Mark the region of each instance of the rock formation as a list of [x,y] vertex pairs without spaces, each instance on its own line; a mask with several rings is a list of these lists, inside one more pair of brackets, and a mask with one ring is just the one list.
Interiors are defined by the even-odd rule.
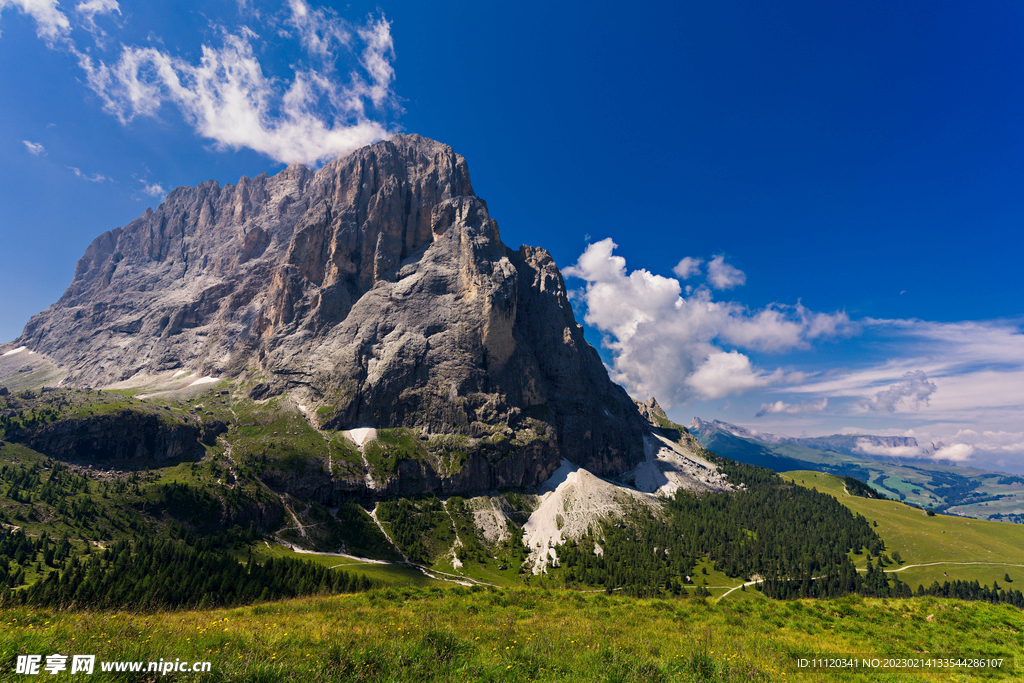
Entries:
[[399,135],[334,161],[315,172],[299,165],[222,187],[213,181],[172,191],[158,209],[95,239],[78,263],[73,282],[57,303],[31,319],[17,343],[45,355],[69,374],[65,383],[90,387],[145,380],[183,367],[203,375],[244,378],[254,399],[285,393],[310,408],[308,413],[320,428],[411,427],[425,434],[454,433],[532,443],[532,472],[517,484],[535,484],[546,479],[564,457],[597,474],[623,473],[643,460],[643,436],[649,430],[627,393],[610,381],[596,351],[587,343],[571,309],[561,275],[546,250],[524,246],[514,251],[504,245],[485,202],[474,195],[465,160],[445,145],[413,135]]

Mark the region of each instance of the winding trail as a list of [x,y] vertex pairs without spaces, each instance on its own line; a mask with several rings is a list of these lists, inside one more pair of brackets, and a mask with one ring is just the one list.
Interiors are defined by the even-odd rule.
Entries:
[[[882,571],[885,573],[897,573],[912,568],[945,565],[978,565],[997,566],[1024,567],[1024,564],[1007,563],[999,562],[965,562],[941,561],[939,562],[926,563],[905,565],[897,569],[886,569]],[[763,582],[762,578],[741,584],[732,588],[721,596],[716,599],[716,603],[731,593],[739,589],[743,586],[750,586]],[[856,572],[865,572],[868,570],[858,568]],[[812,577],[812,580],[820,579],[825,577]],[[714,585],[707,588],[716,588]]]
[[[1024,567],[1024,564],[1020,564],[997,562],[964,562],[942,561],[938,562],[928,563],[908,565],[903,566],[898,569],[888,570],[882,570],[886,573],[897,573],[915,567],[922,567],[942,565],[982,565],[1001,566]],[[858,569],[858,571],[866,571],[866,569]]]

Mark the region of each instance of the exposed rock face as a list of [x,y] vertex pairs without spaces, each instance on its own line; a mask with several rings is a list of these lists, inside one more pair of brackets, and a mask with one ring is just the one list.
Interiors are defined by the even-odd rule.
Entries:
[[[315,173],[300,166],[223,187],[214,182],[174,190],[157,210],[96,239],[79,262],[74,280],[59,302],[31,320],[17,343],[46,354],[68,372],[71,384],[98,386],[184,367],[205,375],[260,374],[254,397],[286,392],[313,409],[323,428],[414,426],[427,432],[539,437],[545,445],[522,473],[498,474],[513,462],[466,463],[468,468],[487,466],[488,476],[474,475],[475,485],[511,480],[511,485],[536,484],[548,477],[563,456],[599,475],[626,471],[642,460],[646,426],[626,392],[611,382],[595,350],[586,343],[569,304],[561,275],[547,251],[525,246],[514,252],[503,244],[485,203],[474,195],[465,160],[445,145],[416,136],[398,136],[331,162]],[[434,471],[404,478],[412,489],[435,487]]]
[[654,426],[660,426],[662,422],[668,419],[667,415],[657,402],[653,396],[646,402],[635,401],[638,410],[643,417],[650,424]]
[[165,461],[202,458],[203,452],[202,443],[212,444],[225,425],[197,426],[161,420],[156,415],[125,410],[117,413],[61,421],[32,430],[25,430],[24,437],[17,429],[8,436],[13,440],[22,440],[33,449],[57,457],[78,460],[99,462],[142,459]]

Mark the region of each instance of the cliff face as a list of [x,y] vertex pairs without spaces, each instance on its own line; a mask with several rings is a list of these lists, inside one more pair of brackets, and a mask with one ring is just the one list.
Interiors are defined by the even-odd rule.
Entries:
[[124,410],[117,413],[63,420],[34,429],[8,429],[7,438],[13,441],[20,441],[38,451],[57,458],[104,463],[132,460],[152,460],[160,463],[201,458],[203,454],[202,443],[211,444],[226,427],[222,424],[191,425],[173,421],[162,421],[155,415]]
[[103,385],[184,365],[211,372],[224,372],[242,355],[274,349],[283,337],[299,329],[316,333],[345,318],[351,305],[380,280],[393,276],[396,265],[432,239],[430,225],[433,209],[447,198],[473,195],[465,161],[446,146],[414,136],[402,136],[334,161],[315,173],[301,166],[291,167],[271,178],[263,175],[221,188],[215,181],[172,191],[158,209],[97,238],[79,261],[73,282],[58,302],[30,320],[19,342],[60,362],[76,384]]
[[251,396],[259,398],[285,392],[307,406],[320,428],[413,427],[427,434],[461,433],[471,437],[539,442],[528,457],[469,459],[464,473],[408,472],[393,484],[400,489],[463,489],[462,479],[490,486],[540,483],[564,456],[598,474],[622,473],[642,461],[645,423],[624,391],[610,381],[596,351],[586,343],[569,304],[561,275],[547,251],[525,246],[513,251],[503,244],[485,203],[474,195],[465,160],[445,145],[416,136],[397,136],[330,163],[315,173],[300,166],[223,187],[214,182],[174,190],[157,210],[96,239],[79,262],[73,282],[58,302],[31,320],[17,343],[45,354],[68,372],[70,384],[100,386],[186,367],[202,375],[259,377]]

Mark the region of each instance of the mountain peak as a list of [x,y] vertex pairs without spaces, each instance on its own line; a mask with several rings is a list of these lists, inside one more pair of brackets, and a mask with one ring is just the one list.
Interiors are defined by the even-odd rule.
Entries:
[[485,202],[474,194],[465,159],[446,145],[417,135],[398,135],[330,162],[316,172],[299,165],[222,186],[214,181],[173,190],[156,210],[96,238],[79,261],[73,281],[59,301],[30,320],[17,344],[44,354],[67,373],[67,383],[86,386],[137,385],[187,367],[200,376],[244,378],[254,399],[287,393],[323,428],[411,427],[426,435],[458,433],[475,439],[512,440],[523,457],[477,467],[487,472],[482,487],[542,482],[564,457],[599,474],[625,471],[643,459],[644,424],[627,394],[611,380],[574,316],[561,275],[547,251],[534,247],[506,248]]

